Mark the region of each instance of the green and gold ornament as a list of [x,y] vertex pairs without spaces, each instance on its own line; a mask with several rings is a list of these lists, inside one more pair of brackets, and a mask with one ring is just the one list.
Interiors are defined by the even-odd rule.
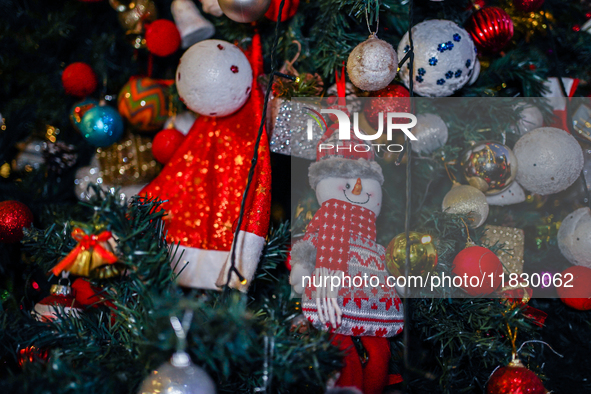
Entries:
[[124,86],[120,92],[118,98],[118,109],[120,113],[136,131],[143,132],[155,132],[160,131],[168,118],[169,114],[168,109],[168,87],[164,82],[146,77],[132,77]]

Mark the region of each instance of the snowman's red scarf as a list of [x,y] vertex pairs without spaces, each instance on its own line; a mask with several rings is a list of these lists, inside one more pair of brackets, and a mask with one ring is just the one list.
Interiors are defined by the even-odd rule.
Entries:
[[347,273],[347,266],[351,235],[360,236],[375,241],[376,237],[376,216],[374,212],[361,206],[335,199],[330,199],[322,204],[307,228],[306,234],[318,233],[317,243],[316,268],[322,267]]

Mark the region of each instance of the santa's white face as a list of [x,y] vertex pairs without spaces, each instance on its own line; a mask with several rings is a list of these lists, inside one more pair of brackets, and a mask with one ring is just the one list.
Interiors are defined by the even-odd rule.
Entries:
[[316,186],[316,196],[320,205],[331,199],[335,199],[355,204],[371,210],[378,216],[380,212],[382,203],[382,191],[380,183],[376,180],[368,178],[331,178],[322,179]]

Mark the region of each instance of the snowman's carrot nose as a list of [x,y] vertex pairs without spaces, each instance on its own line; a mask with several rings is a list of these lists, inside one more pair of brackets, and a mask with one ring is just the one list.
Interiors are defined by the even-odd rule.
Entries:
[[362,190],[362,183],[360,178],[358,178],[354,187],[352,191],[352,194],[356,195],[360,195]]

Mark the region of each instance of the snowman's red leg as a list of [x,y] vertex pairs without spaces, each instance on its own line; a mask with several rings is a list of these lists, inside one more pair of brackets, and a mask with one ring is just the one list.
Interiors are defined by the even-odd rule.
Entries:
[[361,341],[368,354],[368,361],[363,370],[363,394],[381,394],[388,381],[388,368],[391,355],[390,350],[390,344],[387,338],[381,337],[372,337],[367,336],[361,337]]
[[343,360],[344,361],[344,365],[340,372],[341,374],[336,383],[336,386],[343,387],[355,387],[363,391],[363,370],[360,359],[351,337],[339,334],[335,334],[331,340],[332,344],[336,346],[340,349],[346,351],[346,355]]

